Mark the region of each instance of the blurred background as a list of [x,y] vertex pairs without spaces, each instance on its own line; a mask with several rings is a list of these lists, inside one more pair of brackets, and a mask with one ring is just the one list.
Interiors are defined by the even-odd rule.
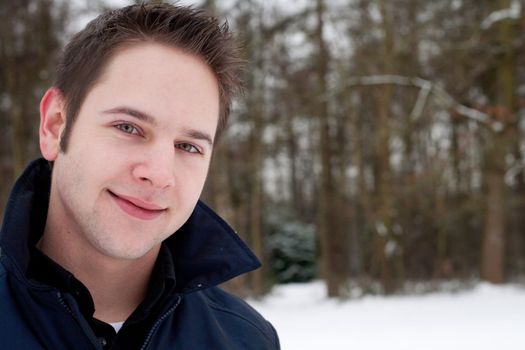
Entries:
[[[244,74],[247,94],[235,102],[228,127],[216,151],[203,199],[225,217],[264,262],[262,269],[227,284],[227,288],[244,297],[261,297],[277,284],[323,280],[324,295],[345,299],[368,294],[398,294],[437,289],[448,281],[467,286],[483,281],[494,283],[525,283],[525,3],[521,0],[317,0],[286,1],[240,0],[217,1],[180,1],[205,8],[228,21],[240,40],[247,65]],[[0,208],[2,212],[12,184],[29,160],[39,156],[38,144],[39,100],[53,80],[56,58],[68,38],[104,9],[133,3],[129,1],[0,0]]]

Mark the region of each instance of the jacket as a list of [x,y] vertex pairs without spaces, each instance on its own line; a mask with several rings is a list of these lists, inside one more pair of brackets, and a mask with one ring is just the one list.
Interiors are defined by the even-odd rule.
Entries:
[[[229,226],[207,206],[200,201],[188,221],[174,234],[164,242],[170,248],[175,269],[176,287],[172,296],[162,309],[142,344],[137,344],[137,349],[165,349],[262,350],[280,348],[277,335],[271,324],[243,301],[219,289],[216,285],[261,266],[257,259]],[[40,159],[31,163],[15,184],[8,201],[0,234],[0,350],[19,349],[102,349],[101,344],[80,312],[74,297],[53,287],[39,283],[26,277],[26,272],[29,261],[29,247],[38,241],[45,225],[50,184],[50,171],[46,160]],[[30,210],[37,205],[43,210]]]

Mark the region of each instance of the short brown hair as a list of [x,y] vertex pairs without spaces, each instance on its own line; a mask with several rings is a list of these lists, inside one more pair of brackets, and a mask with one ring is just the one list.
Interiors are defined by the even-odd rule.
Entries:
[[220,24],[217,18],[209,15],[203,10],[163,3],[164,4],[142,4],[129,6],[104,13],[93,20],[67,44],[59,61],[55,86],[64,94],[66,106],[66,124],[60,143],[62,151],[66,151],[73,124],[77,117],[82,104],[87,94],[101,76],[110,59],[120,48],[143,42],[154,42],[181,49],[202,59],[213,71],[218,82],[220,101],[220,113],[216,136],[224,129],[230,110],[233,96],[241,91],[240,70],[242,63],[238,48],[226,21]]

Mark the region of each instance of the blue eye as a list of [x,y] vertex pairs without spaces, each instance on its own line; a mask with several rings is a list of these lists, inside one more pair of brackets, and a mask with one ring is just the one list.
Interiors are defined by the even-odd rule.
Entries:
[[181,144],[177,144],[176,147],[186,152],[191,153],[201,153],[196,147],[188,143],[179,143]]
[[130,134],[140,134],[140,133],[136,127],[130,124],[124,123],[120,124],[115,125],[115,127],[125,133]]

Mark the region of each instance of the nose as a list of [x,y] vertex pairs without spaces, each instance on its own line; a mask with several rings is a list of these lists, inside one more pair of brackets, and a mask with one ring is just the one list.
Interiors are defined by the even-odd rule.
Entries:
[[163,189],[175,186],[174,155],[173,148],[164,146],[165,147],[158,147],[152,148],[149,152],[145,152],[143,158],[139,163],[135,165],[132,171],[134,177],[138,182],[147,183],[151,186],[158,189]]

